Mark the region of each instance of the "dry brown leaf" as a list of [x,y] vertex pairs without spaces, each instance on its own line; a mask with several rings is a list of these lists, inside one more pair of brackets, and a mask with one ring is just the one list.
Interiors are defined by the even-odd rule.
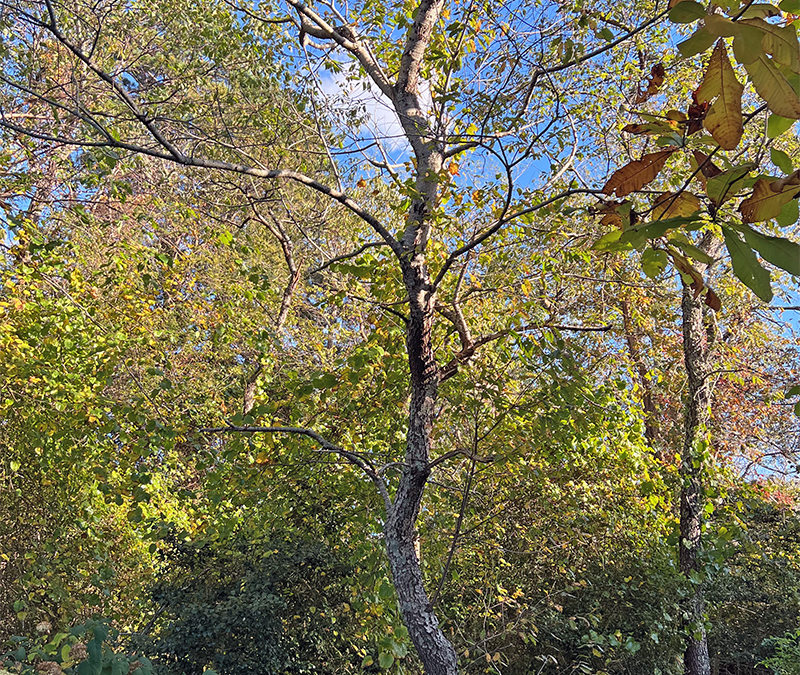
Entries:
[[664,81],[665,73],[665,68],[661,62],[652,66],[646,88],[643,90],[639,85],[636,97],[633,102],[634,105],[641,104],[657,93]]
[[645,155],[639,160],[633,161],[618,170],[611,176],[602,189],[603,193],[609,195],[615,193],[619,198],[642,188],[656,178],[674,149],[668,149],[662,151]]

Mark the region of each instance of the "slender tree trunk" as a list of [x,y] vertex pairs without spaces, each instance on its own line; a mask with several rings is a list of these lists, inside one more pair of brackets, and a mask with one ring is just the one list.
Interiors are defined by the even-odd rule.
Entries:
[[641,344],[630,314],[630,308],[628,300],[624,300],[620,303],[623,319],[623,326],[629,353],[637,372],[642,390],[642,403],[645,414],[645,435],[649,445],[654,446],[658,437],[658,419],[656,407],[653,401],[651,384],[647,374],[647,369],[642,351]]
[[442,631],[424,586],[420,565],[415,549],[415,527],[426,483],[430,473],[429,462],[431,446],[431,435],[436,413],[435,407],[439,383],[439,369],[435,359],[432,342],[435,296],[431,291],[429,274],[422,255],[413,253],[413,247],[404,263],[404,279],[409,299],[410,310],[406,337],[411,386],[405,465],[390,513],[384,528],[386,547],[402,617],[427,675],[455,675],[457,671],[457,657],[454,649]]
[[[688,606],[689,622],[695,630],[688,638],[684,658],[685,675],[710,675],[710,664],[704,620],[705,603],[703,583],[696,578],[703,573],[700,557],[703,516],[703,454],[702,439],[709,422],[712,388],[709,376],[711,369],[707,331],[704,322],[704,303],[702,297],[695,297],[695,290],[684,283],[682,297],[683,350],[688,386],[688,392],[685,407],[685,421],[680,473],[681,478],[679,564],[681,572],[688,578],[695,577],[694,592]],[[712,256],[719,250],[720,242],[707,235],[699,247]]]

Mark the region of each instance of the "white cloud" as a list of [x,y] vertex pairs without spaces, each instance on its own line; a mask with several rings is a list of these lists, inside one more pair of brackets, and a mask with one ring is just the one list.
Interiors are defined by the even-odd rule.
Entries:
[[[350,133],[354,132],[361,138],[379,138],[385,149],[393,154],[405,155],[409,148],[403,129],[390,101],[371,81],[360,79],[350,79],[350,74],[346,71],[338,73],[325,73],[321,79],[322,93],[331,107],[357,106],[365,111],[366,119],[360,130],[343,130]],[[430,88],[426,82],[422,85],[423,103],[426,110],[430,110],[431,104]]]

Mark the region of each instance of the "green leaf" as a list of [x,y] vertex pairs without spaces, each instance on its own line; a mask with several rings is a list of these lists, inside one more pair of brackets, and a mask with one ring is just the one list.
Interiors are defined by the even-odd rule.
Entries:
[[800,208],[797,199],[792,199],[783,206],[780,214],[776,218],[778,225],[782,227],[788,227],[796,223],[800,218]]
[[620,238],[623,233],[619,230],[613,230],[599,238],[591,247],[594,250],[605,252],[627,250],[631,248],[631,244],[627,241],[621,242]]
[[800,276],[800,245],[785,238],[769,236],[759,232],[748,226],[744,225],[740,227],[748,245],[758,252],[765,260],[795,276]]
[[800,0],[782,0],[778,5],[779,8],[785,12],[795,14],[800,14]]
[[673,7],[669,12],[668,17],[673,23],[684,24],[691,23],[707,15],[705,8],[701,5],[695,2],[684,0]]
[[390,652],[381,652],[379,656],[379,664],[382,669],[389,669],[393,664],[395,659],[394,655]]
[[794,171],[791,158],[785,152],[775,148],[770,148],[770,156],[772,163],[780,169],[784,174],[790,174]]
[[767,137],[771,139],[776,138],[791,128],[794,124],[796,120],[786,118],[772,113],[769,118],[767,124]]
[[668,256],[664,250],[648,248],[642,253],[641,260],[642,269],[648,277],[654,279],[666,269],[668,262]]
[[753,164],[748,163],[725,172],[708,180],[706,184],[706,194],[713,203],[718,206],[736,195],[737,191],[745,187],[744,180],[749,172],[754,168]]
[[722,227],[727,249],[730,253],[734,274],[760,298],[766,302],[770,302],[773,296],[770,283],[770,272],[762,267],[752,249],[740,239],[736,233],[728,228]]
[[755,3],[748,7],[741,16],[742,19],[753,18],[767,18],[780,15],[781,13],[780,9],[774,5],[766,3]]
[[800,385],[795,385],[788,390],[784,396],[788,398],[800,394]]
[[716,41],[716,36],[710,33],[705,27],[701,27],[689,38],[677,45],[678,49],[682,56],[687,58],[706,51],[714,45]]
[[688,256],[698,261],[710,265],[716,261],[710,256],[697,247],[690,243],[676,239],[670,239],[669,243],[679,248]]

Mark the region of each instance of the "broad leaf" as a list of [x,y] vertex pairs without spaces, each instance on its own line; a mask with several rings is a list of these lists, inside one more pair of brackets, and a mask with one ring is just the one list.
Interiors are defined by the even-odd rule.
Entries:
[[690,243],[676,239],[670,239],[669,243],[681,249],[683,253],[697,261],[711,266],[716,260],[694,245]]
[[770,148],[770,156],[772,163],[780,169],[784,174],[791,174],[793,171],[793,166],[792,161],[788,154],[776,148]]
[[699,211],[702,207],[700,200],[696,195],[688,192],[681,192],[677,193],[667,192],[658,196],[655,201],[652,213],[653,220],[663,220],[667,218],[685,216],[689,216]]
[[786,66],[795,72],[800,72],[800,46],[794,26],[790,25],[783,27],[769,23],[760,18],[742,19],[740,24],[756,27],[764,33],[761,44],[764,52],[771,54],[776,62]]
[[759,178],[754,187],[753,194],[739,205],[739,209],[745,223],[761,222],[775,218],[781,213],[783,206],[795,197],[800,191],[800,185],[794,184],[782,185],[779,179]]
[[769,117],[767,125],[767,137],[770,139],[774,139],[790,129],[794,125],[796,120],[792,119],[788,119],[774,114]]
[[654,122],[650,122],[639,124],[629,124],[622,128],[622,132],[629,133],[635,135],[659,135],[671,133],[675,131],[679,128],[677,122],[670,120],[662,120]]
[[683,57],[688,58],[697,54],[705,51],[711,47],[716,41],[718,37],[709,32],[704,25],[698,29],[695,33],[686,40],[676,46]]
[[705,118],[704,125],[714,139],[723,149],[729,150],[737,148],[743,132],[743,124],[741,106],[741,98],[744,87],[736,78],[723,41],[719,40],[715,46],[702,82],[696,93],[697,101],[714,101]]
[[770,272],[761,265],[752,249],[738,237],[735,232],[727,228],[722,227],[727,249],[730,253],[734,274],[760,298],[766,302],[770,302],[773,296],[770,281]]
[[741,16],[742,19],[755,18],[768,18],[781,15],[781,10],[774,5],[766,3],[755,3],[748,7]]
[[713,203],[718,206],[735,196],[737,192],[745,186],[745,181],[750,171],[754,168],[752,164],[746,164],[731,170],[724,172],[717,176],[708,180],[706,186],[706,194]]
[[780,213],[776,218],[778,225],[782,227],[788,227],[796,223],[800,217],[800,207],[797,199],[794,199],[785,204]]
[[741,229],[748,245],[757,251],[765,260],[795,276],[800,276],[800,245],[785,238],[769,236],[759,232],[748,226],[743,226]]
[[654,279],[666,269],[668,262],[668,257],[666,252],[659,249],[648,248],[642,253],[641,260],[642,269],[649,278]]
[[683,24],[691,23],[706,16],[707,12],[703,6],[693,1],[685,0],[676,5],[668,12],[668,19],[674,23]]
[[757,92],[766,102],[770,110],[780,116],[792,119],[800,119],[800,97],[795,89],[768,56],[762,54],[754,62],[744,64]]
[[609,179],[602,189],[603,193],[609,195],[613,193],[620,197],[640,189],[655,179],[674,150],[671,149],[645,155],[641,159],[631,162],[615,172]]

